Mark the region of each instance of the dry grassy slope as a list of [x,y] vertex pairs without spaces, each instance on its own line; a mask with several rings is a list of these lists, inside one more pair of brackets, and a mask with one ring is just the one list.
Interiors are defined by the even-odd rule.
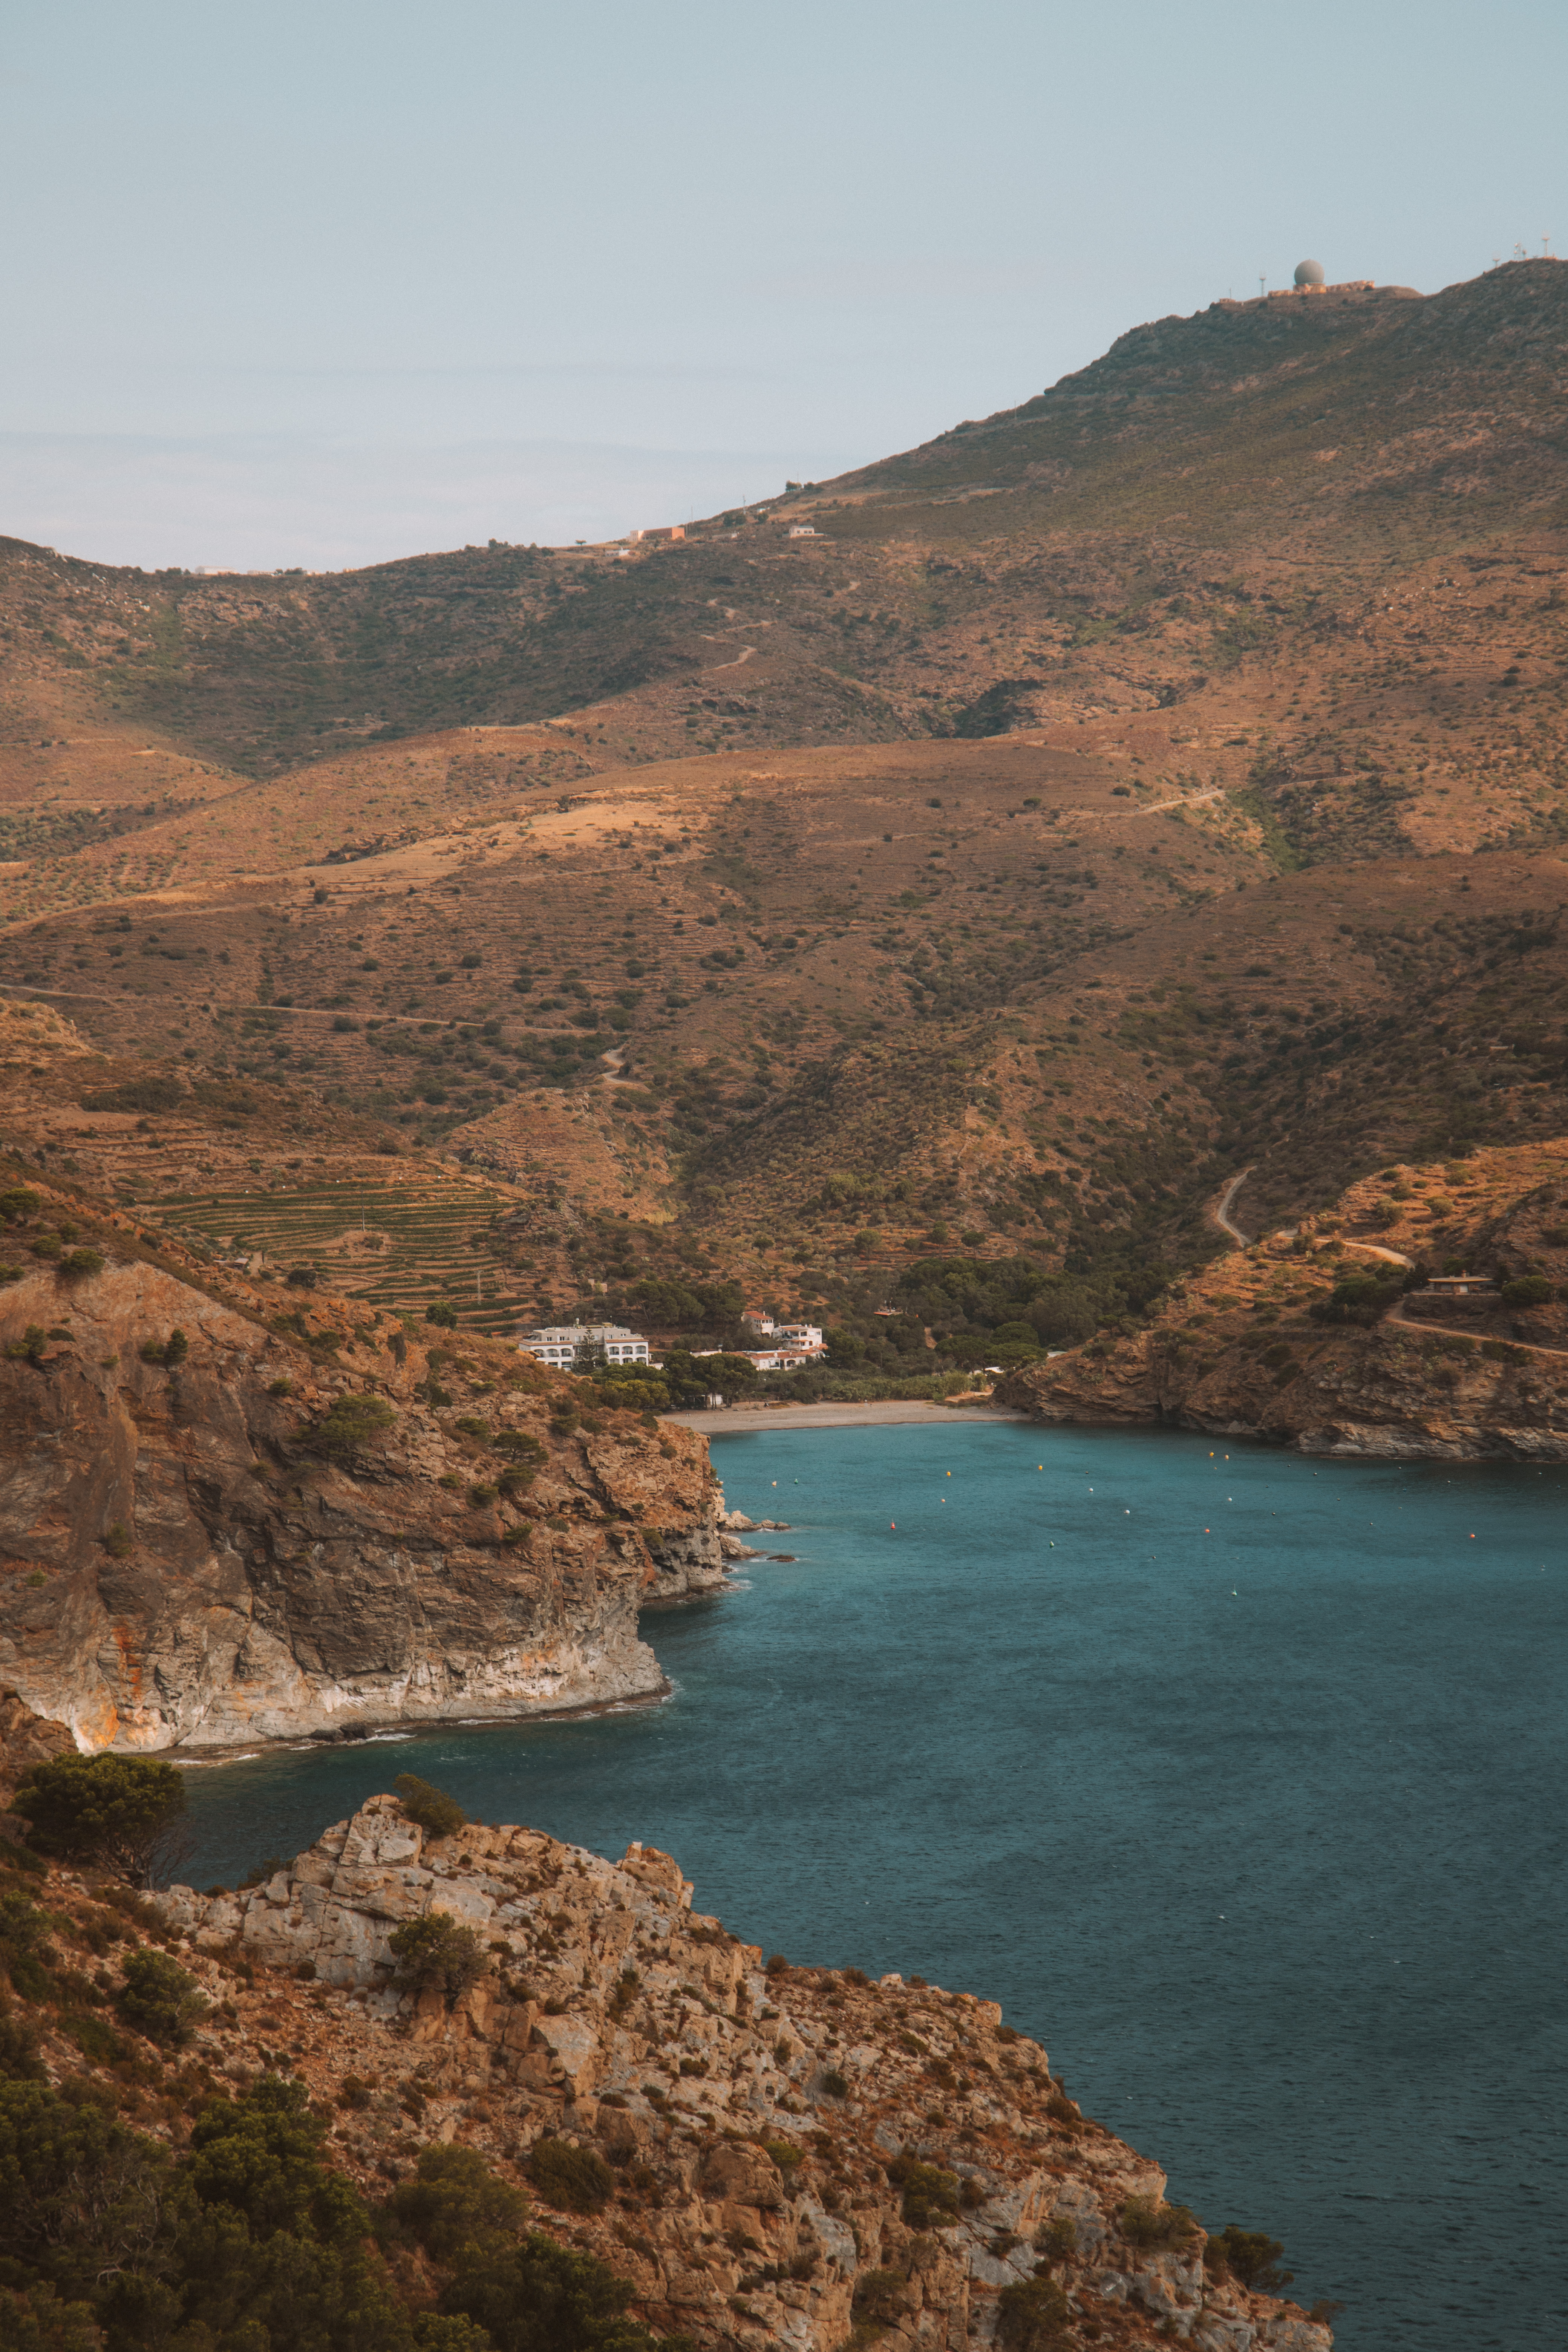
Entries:
[[[1050,1422],[1165,1423],[1265,1437],[1310,1452],[1413,1458],[1568,1459],[1568,1141],[1557,1136],[1437,1164],[1396,1163],[1349,1188],[1333,1211],[1230,1252],[1167,1296],[1146,1330],[1097,1340],[1009,1376],[997,1394]],[[1371,1328],[1313,1321],[1310,1309],[1349,1276],[1402,1270],[1389,1255],[1416,1264],[1461,1266],[1504,1280],[1527,1273],[1544,1273],[1563,1295],[1539,1307],[1506,1307],[1499,1297],[1458,1303],[1412,1297],[1391,1307]],[[1252,1216],[1245,1187],[1232,1215]]]
[[[692,1212],[742,1277],[787,1285],[798,1265],[892,1266],[921,1253],[933,1218],[982,1234],[992,1251],[1191,1247],[1201,1202],[1222,1171],[1256,1161],[1255,1194],[1281,1216],[1324,1204],[1366,1159],[1561,1123],[1568,877],[1556,852],[1417,858],[1276,873],[1246,787],[1173,793],[1105,756],[1015,738],[692,761],[644,771],[635,799],[611,776],[529,824],[468,837],[455,872],[403,852],[295,876],[281,894],[248,887],[37,925],[0,940],[0,979],[65,1012],[110,1060],[41,1079],[18,1063],[5,1108],[13,1131],[219,1237],[249,1228],[232,1199],[258,1179],[275,1188],[382,1181],[375,1150],[395,1136],[452,1156],[530,1213],[510,1297],[551,1297],[602,1265],[571,1255],[586,1214],[658,1227]],[[80,1108],[151,1050],[221,1074],[148,1123]],[[450,1181],[426,1161],[397,1181]]]
[[[1241,305],[1139,330],[1051,394],[839,485],[620,564],[602,551],[471,550],[338,580],[143,578],[8,543],[0,553],[0,686],[11,715],[6,772],[29,854],[0,871],[0,982],[64,1011],[102,1048],[290,1080],[289,1141],[339,1169],[345,1110],[465,1154],[531,1207],[523,1276],[548,1296],[590,1271],[574,1220],[622,1213],[653,1229],[693,1208],[742,1276],[786,1282],[796,1261],[897,1265],[938,1214],[1005,1248],[1187,1247],[1210,1177],[1251,1158],[1279,1212],[1321,1202],[1372,1154],[1525,1129],[1560,1077],[1554,846],[1568,831],[1555,383],[1565,325],[1563,266],[1528,264],[1423,302],[1397,295]],[[598,1013],[568,1094],[537,1079]],[[1246,971],[1258,960],[1301,1001],[1284,1023]],[[1505,845],[1521,856],[1472,859],[1458,882],[1444,856]],[[862,1180],[853,1201],[813,1206],[833,1176]],[[393,736],[444,714],[500,724]],[[1192,992],[1175,1010],[1131,1002],[1162,983]],[[154,771],[178,806],[131,796]],[[790,541],[789,519],[811,514],[821,537]]]
[[[595,706],[591,749],[622,759],[667,755],[679,731],[751,740],[825,740],[1006,727],[1018,692],[1062,713],[1086,715],[1109,694],[1128,708],[1151,708],[1241,656],[1321,661],[1325,634],[1385,599],[1405,572],[1555,541],[1563,494],[1559,383],[1568,325],[1563,264],[1517,264],[1427,299],[1378,296],[1234,305],[1133,331],[1099,362],[1036,400],[731,528],[721,520],[625,563],[601,551],[468,550],[335,578],[149,579],[9,544],[0,578],[12,689],[68,692],[81,705],[268,773],[384,730],[426,730],[456,720],[527,721]],[[821,539],[790,542],[783,533],[791,519],[814,518]]]
[[1568,340],[1568,267],[1547,258],[1502,268],[1426,299],[1406,289],[1345,289],[1215,304],[1191,318],[1172,317],[1129,331],[1100,360],[1015,410],[958,426],[921,448],[871,466],[833,485],[890,499],[1020,490],[1049,501],[1059,527],[1174,526],[1212,544],[1283,526],[1307,544],[1380,553],[1391,526],[1404,544],[1423,532],[1451,545],[1456,535],[1450,502],[1460,498],[1482,528],[1514,519],[1522,508],[1560,520],[1567,482],[1561,443],[1561,373]]

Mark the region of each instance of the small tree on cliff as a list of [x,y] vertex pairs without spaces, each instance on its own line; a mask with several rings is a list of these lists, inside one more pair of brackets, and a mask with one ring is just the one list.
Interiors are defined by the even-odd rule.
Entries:
[[394,1787],[405,1814],[433,1838],[450,1835],[466,1826],[468,1816],[457,1800],[413,1773],[396,1775]]
[[325,1417],[307,1434],[310,1446],[338,1460],[351,1460],[376,1438],[385,1433],[398,1418],[393,1407],[382,1398],[370,1395],[343,1395],[336,1399]]
[[34,1764],[17,1789],[13,1808],[30,1823],[30,1841],[40,1852],[107,1868],[132,1885],[150,1885],[168,1877],[185,1850],[185,1789],[182,1774],[172,1765],[149,1758],[68,1755]]
[[475,1932],[443,1913],[432,1912],[405,1924],[392,1934],[388,1941],[397,1962],[395,1982],[403,1989],[416,1992],[436,1986],[444,1991],[448,2007],[486,1971],[487,1957]]

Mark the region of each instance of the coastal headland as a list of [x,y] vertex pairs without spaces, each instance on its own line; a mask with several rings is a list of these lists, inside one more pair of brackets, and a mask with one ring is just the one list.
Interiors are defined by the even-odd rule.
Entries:
[[[472,1825],[432,1838],[384,1794],[372,1798],[263,1885],[230,1894],[173,1888],[157,1904],[175,1954],[224,2008],[208,2015],[195,2047],[214,2074],[247,2077],[287,2046],[289,2069],[336,2123],[333,2157],[363,2183],[418,2145],[464,2145],[525,2184],[548,2176],[534,2153],[552,2139],[598,2159],[601,2185],[587,2211],[542,2210],[542,2225],[632,2279],[636,2309],[656,2329],[742,2352],[826,2352],[877,2336],[917,2352],[1015,2344],[1031,2314],[1055,2341],[1142,2346],[1175,2338],[1211,2352],[1329,2352],[1331,2332],[1297,2305],[1247,2290],[1185,2210],[1164,2203],[1164,2172],[1078,2109],[1037,2042],[1006,2025],[995,2002],[925,1984],[770,1958],[700,1913],[675,1860],[634,1843],[617,1864],[526,1828]],[[457,1997],[398,1990],[390,1935],[423,1916],[473,1927],[489,1957],[484,1974]]]

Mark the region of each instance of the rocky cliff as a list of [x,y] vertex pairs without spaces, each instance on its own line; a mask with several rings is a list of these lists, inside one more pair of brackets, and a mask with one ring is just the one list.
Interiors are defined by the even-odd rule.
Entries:
[[[1048,1423],[1163,1423],[1273,1440],[1314,1454],[1394,1458],[1568,1460],[1568,1145],[1556,1141],[1484,1152],[1442,1166],[1394,1166],[1350,1188],[1333,1213],[1243,1246],[1173,1286],[1144,1329],[1103,1331],[1088,1344],[1015,1372],[997,1385],[996,1397]],[[1472,1270],[1494,1279],[1481,1295],[1447,1299],[1401,1286],[1419,1265]],[[1522,1278],[1541,1295],[1523,1301],[1503,1289]],[[1383,1283],[1385,1294],[1355,1300],[1355,1285]]]
[[[188,1749],[373,1724],[586,1706],[661,1691],[660,1666],[637,1632],[640,1605],[716,1589],[725,1574],[716,1522],[721,1499],[700,1437],[634,1412],[602,1409],[586,1385],[543,1372],[506,1348],[465,1337],[446,1349],[395,1318],[358,1319],[343,1302],[230,1284],[227,1297],[100,1232],[101,1269],[62,1276],[58,1256],[9,1268],[0,1300],[0,1681],[19,1762],[42,1721],[65,1727],[82,1748]],[[22,1228],[49,1247],[47,1202]]]
[[[689,1907],[692,1890],[668,1855],[634,1843],[617,1864],[528,1829],[475,1825],[433,1840],[380,1795],[262,1886],[233,1895],[174,1888],[159,1900],[178,1952],[216,1999],[197,2054],[236,2079],[281,2065],[338,2115],[339,2159],[366,2181],[396,2173],[425,2140],[459,2141],[540,2182],[533,2152],[552,2137],[596,2154],[605,2167],[593,2214],[548,2224],[629,2274],[651,2326],[748,2352],[826,2352],[885,2335],[890,2351],[953,2352],[994,2339],[1006,2293],[1047,2278],[1066,2300],[1040,2343],[1140,2345],[1173,2337],[1209,2352],[1328,2352],[1328,2326],[1229,2276],[1184,2210],[1164,2206],[1162,2170],[1078,2111],[1036,2043],[1005,2025],[995,2004],[923,1983],[770,1961]],[[388,1937],[401,1924],[433,1912],[475,1928],[490,1959],[489,1972],[457,1999],[397,1991]]]

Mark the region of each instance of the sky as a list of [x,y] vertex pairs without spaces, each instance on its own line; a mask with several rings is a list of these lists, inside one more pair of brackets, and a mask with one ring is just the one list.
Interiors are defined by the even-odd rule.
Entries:
[[1255,0],[791,0],[790,6],[669,0],[0,0],[0,531],[103,561],[155,565],[341,568],[467,542],[595,540],[823,479],[1030,396],[1143,320],[1281,284],[1309,254],[1329,273],[1437,289],[1545,239],[1568,253],[1560,93],[1568,86],[1568,12],[1560,0],[1322,0],[1310,11]]

